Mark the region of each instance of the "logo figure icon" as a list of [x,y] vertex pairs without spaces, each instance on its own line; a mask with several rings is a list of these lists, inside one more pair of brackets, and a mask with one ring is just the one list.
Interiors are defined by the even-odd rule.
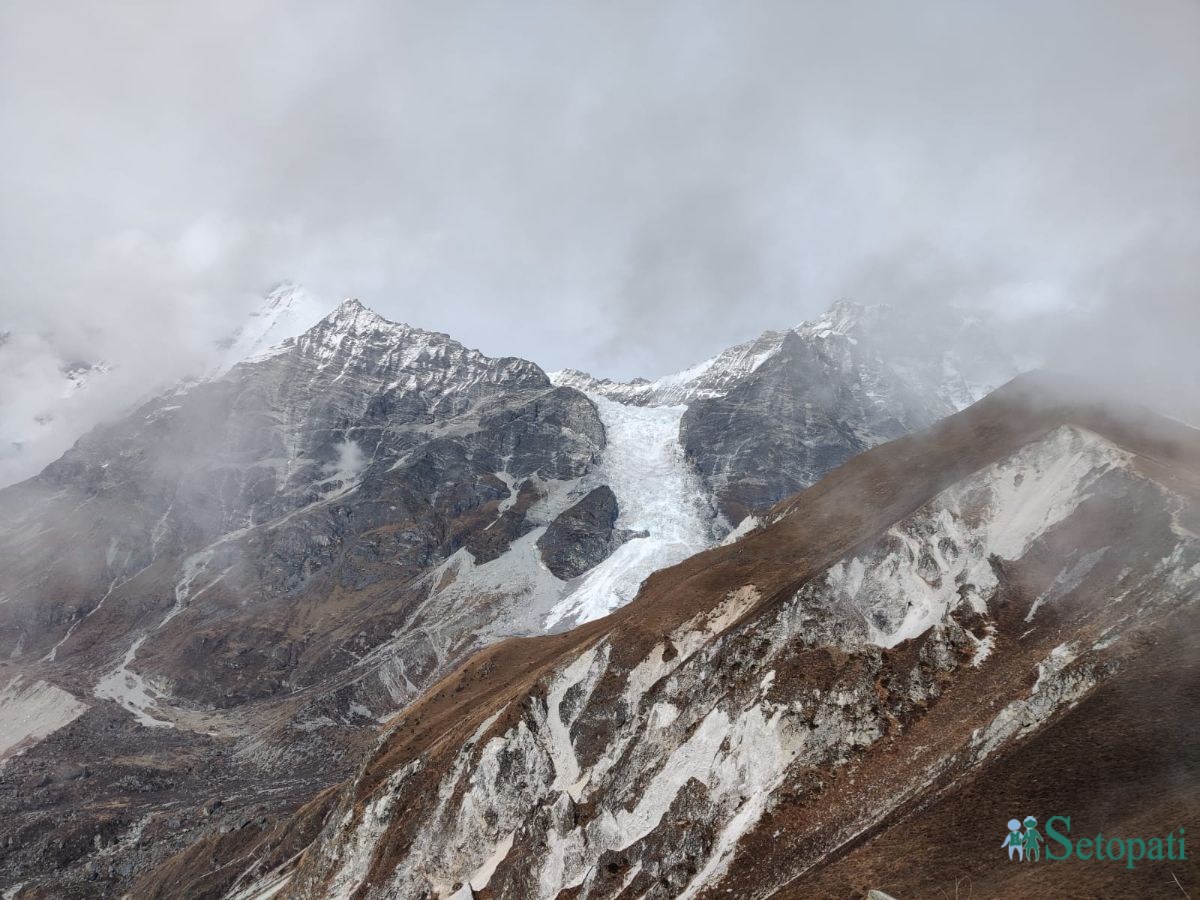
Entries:
[[1008,828],[1009,832],[1000,848],[1008,847],[1008,858],[1011,860],[1016,852],[1018,859],[1024,859],[1024,837],[1021,831],[1021,822],[1016,819],[1010,819],[1008,823]]
[[1041,835],[1037,828],[1037,818],[1028,815],[1024,820],[1025,829],[1024,838],[1024,842],[1025,860],[1028,861],[1031,857],[1035,860],[1040,860],[1040,844],[1044,841]]
[[[1023,821],[1015,818],[1008,821],[1008,833],[1001,845],[1001,849],[1007,848],[1010,861],[1014,856],[1021,861],[1027,861],[1031,859],[1040,860],[1040,845],[1044,840],[1037,828],[1037,819],[1032,816],[1026,816]],[[1025,830],[1022,832],[1022,824]]]

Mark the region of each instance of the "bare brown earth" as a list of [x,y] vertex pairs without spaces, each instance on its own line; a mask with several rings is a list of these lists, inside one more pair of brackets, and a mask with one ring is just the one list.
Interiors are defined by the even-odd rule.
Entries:
[[[1069,861],[1010,862],[999,848],[1009,819],[1033,814],[1043,823],[1052,814],[1072,817],[1071,837],[1160,837],[1193,824],[1200,805],[1200,645],[1195,618],[1167,622],[1143,635],[1146,652],[1130,657],[1120,679],[1103,684],[1076,707],[978,771],[915,802],[880,828],[777,892],[779,898],[860,898],[872,887],[901,898],[1019,897],[1094,900],[1101,898],[1177,898],[1200,895],[1200,863],[1191,851],[1189,859],[1155,864],[1144,861],[1131,871],[1121,862]],[[782,810],[775,827],[786,822],[788,810]],[[769,851],[759,859],[770,866]]]
[[[998,849],[1006,820],[1015,815],[1069,814],[1087,830],[1150,836],[1180,826],[1194,810],[1200,771],[1196,739],[1198,702],[1194,611],[1148,623],[1121,651],[1120,676],[1025,740],[974,768],[961,761],[870,831],[837,842],[839,823],[920,771],[922,751],[957,744],[998,710],[995,699],[1027,687],[1038,660],[1062,640],[1076,596],[1030,641],[1015,639],[1034,592],[1021,581],[1041,576],[1034,568],[1002,580],[1001,639],[988,663],[961,676],[935,704],[904,721],[848,767],[810,772],[781,791],[781,801],[744,840],[727,874],[710,890],[711,896],[860,897],[871,887],[911,897],[1154,897],[1197,893],[1195,864],[1127,870],[1094,863],[1008,864]],[[649,578],[634,602],[609,616],[564,634],[506,641],[479,652],[394,719],[356,778],[339,791],[357,817],[388,777],[419,758],[420,774],[405,784],[412,812],[394,821],[373,858],[364,889],[382,883],[405,856],[422,821],[423,795],[432,795],[463,745],[489,716],[504,711],[477,743],[507,731],[562,661],[604,638],[613,647],[608,672],[626,672],[670,633],[748,583],[758,587],[760,601],[729,628],[753,635],[753,621],[830,565],[869,543],[943,489],[1065,423],[1089,428],[1139,456],[1138,463],[1191,499],[1200,499],[1200,433],[1132,410],[1104,413],[1039,378],[1024,378],[927,431],[866,452],[771,512],[772,523],[730,546],[714,548]],[[260,875],[285,862],[296,875],[284,896],[319,896],[329,875],[316,854],[298,849],[336,802],[323,794],[295,819],[267,831],[191,847],[134,888],[137,897],[215,897],[249,866]],[[779,673],[776,690],[787,691],[787,682],[832,680],[860,661],[830,648],[797,648],[795,670]],[[880,692],[886,694],[887,670],[901,673],[920,666],[921,637],[887,652]],[[1119,541],[1122,523],[1115,509],[1103,519]],[[606,675],[595,694],[619,691],[618,677]]]

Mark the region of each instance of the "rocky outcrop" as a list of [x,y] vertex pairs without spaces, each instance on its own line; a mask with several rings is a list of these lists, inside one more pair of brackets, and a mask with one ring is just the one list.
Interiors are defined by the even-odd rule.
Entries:
[[903,378],[893,375],[876,355],[864,359],[864,349],[845,334],[833,333],[818,338],[792,333],[787,334],[778,353],[721,397],[695,400],[681,421],[680,440],[690,461],[710,486],[731,524],[738,524],[745,515],[762,510],[812,484],[828,472],[862,451],[933,423],[955,410],[938,398],[912,388]]
[[588,571],[605,559],[622,543],[634,535],[630,532],[617,530],[615,526],[619,512],[616,496],[606,484],[591,490],[582,500],[562,512],[549,526],[537,542],[542,560],[555,576],[564,580],[573,579]]

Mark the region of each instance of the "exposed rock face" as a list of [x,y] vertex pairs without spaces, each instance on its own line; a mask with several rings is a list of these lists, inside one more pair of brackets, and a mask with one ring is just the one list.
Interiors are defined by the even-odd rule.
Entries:
[[615,494],[606,484],[592,490],[581,500],[558,516],[537,541],[542,560],[554,575],[566,581],[583,574],[608,557],[617,546],[632,535],[627,532],[618,532],[614,527],[618,517],[618,506]]
[[[603,430],[591,402],[573,390],[553,387],[536,365],[513,359],[490,360],[442,336],[390,323],[349,301],[307,333],[270,356],[239,366],[223,378],[147,404],[129,420],[93,432],[36,480],[0,495],[6,527],[0,537],[8,601],[0,611],[0,653],[54,664],[70,658],[72,675],[110,651],[109,636],[126,632],[129,645],[149,634],[134,653],[141,679],[151,678],[185,702],[221,707],[303,686],[329,670],[350,639],[356,656],[369,651],[405,620],[405,586],[464,546],[485,563],[530,529],[529,508],[554,485],[581,478],[603,449]],[[292,631],[299,610],[321,610],[333,593],[377,605],[381,589],[391,593],[392,609],[353,618],[350,635]],[[126,664],[107,695],[135,708],[149,705],[131,665]],[[68,550],[75,566],[50,565]]]
[[[321,807],[325,825],[302,855],[288,856],[274,847],[282,828],[226,848],[196,847],[171,862],[172,887],[157,875],[138,886],[145,896],[160,896],[236,856],[240,863],[227,888],[279,897],[549,897],[849,896],[867,887],[837,860],[858,852],[869,866],[889,858],[913,896],[930,896],[968,870],[995,887],[1018,885],[1024,874],[996,852],[992,832],[933,868],[887,855],[890,840],[906,840],[943,789],[988,780],[1045,735],[1086,746],[1085,713],[1128,692],[1135,705],[1153,669],[1177,697],[1197,682],[1195,647],[1200,577],[1200,434],[1162,420],[1111,417],[1065,397],[1045,403],[1046,385],[1025,380],[927,432],[868,451],[769,514],[762,529],[652,576],[634,603],[569,633],[499,644],[482,651],[395,719],[359,774]],[[1129,735],[1162,798],[1200,783],[1195,754],[1164,757]],[[1110,893],[1117,882],[1136,893],[1161,882],[1162,870],[1088,872],[1094,893]],[[1080,760],[1039,752],[1038,781],[1069,780]],[[1121,817],[1165,801],[1113,793],[1106,800]],[[1080,876],[1069,866],[1037,873],[1060,892]]]
[[908,386],[905,380],[881,369],[877,359],[861,359],[860,345],[839,333],[813,339],[789,332],[778,353],[722,397],[695,400],[681,422],[681,441],[687,454],[716,495],[727,518],[736,525],[746,514],[761,510],[807,486],[863,450],[931,424],[954,410],[936,397]]

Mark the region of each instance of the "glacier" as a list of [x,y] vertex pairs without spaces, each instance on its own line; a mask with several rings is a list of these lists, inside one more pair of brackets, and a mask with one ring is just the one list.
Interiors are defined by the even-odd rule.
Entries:
[[606,445],[596,472],[599,482],[608,484],[617,498],[620,511],[616,527],[647,534],[624,543],[609,557],[580,578],[580,583],[552,608],[544,623],[547,629],[590,621],[603,616],[633,599],[645,578],[659,569],[671,566],[714,544],[715,513],[702,482],[688,464],[678,439],[679,427],[686,406],[628,406],[589,391],[588,396],[596,406],[606,432]]

